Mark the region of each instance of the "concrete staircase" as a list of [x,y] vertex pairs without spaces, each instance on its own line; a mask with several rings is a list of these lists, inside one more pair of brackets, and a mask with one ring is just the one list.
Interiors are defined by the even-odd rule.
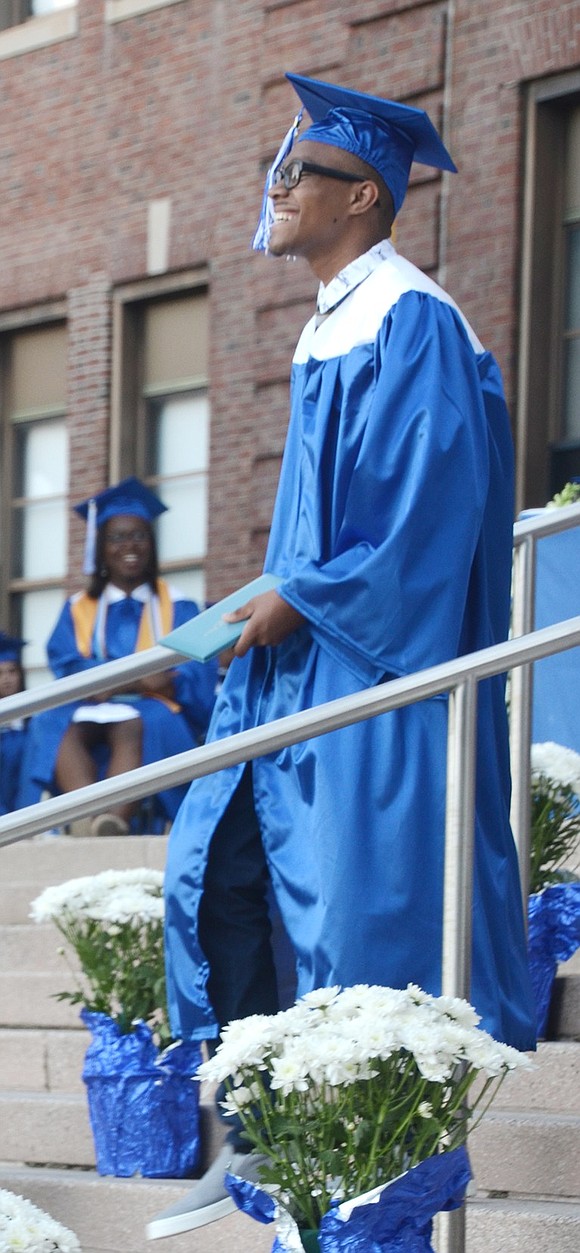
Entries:
[[[144,1233],[146,1220],[191,1187],[189,1182],[99,1177],[94,1168],[94,1153],[81,1070],[88,1037],[74,1009],[53,999],[52,994],[71,985],[56,929],[31,924],[28,915],[31,901],[46,885],[110,867],[164,866],[166,837],[139,837],[96,840],[64,837],[42,837],[0,850],[0,1186],[28,1197],[77,1233],[84,1253],[147,1253],[171,1248],[171,1252],[264,1253],[272,1247],[272,1231],[237,1213],[197,1232],[173,1238],[170,1243],[147,1243]],[[469,1149],[478,1190],[467,1205],[467,1253],[579,1253],[580,1238],[580,957],[578,953],[560,972],[550,1033],[554,1038],[540,1046],[534,1075],[510,1075],[494,1107],[471,1138]],[[221,1133],[207,1105],[202,1122],[206,1157],[211,1157]]]

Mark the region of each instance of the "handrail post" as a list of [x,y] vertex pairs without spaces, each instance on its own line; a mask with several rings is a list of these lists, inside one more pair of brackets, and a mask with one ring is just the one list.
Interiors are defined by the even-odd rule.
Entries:
[[[526,918],[529,886],[531,807],[530,784],[531,779],[530,756],[532,724],[533,668],[530,663],[512,670],[510,677],[510,749],[512,784],[510,819],[518,855],[522,896]],[[512,607],[512,639],[533,632],[535,614],[534,602],[535,596],[536,542],[534,534],[529,534],[514,550]]]
[[[469,1000],[471,969],[472,906],[475,811],[476,744],[477,740],[477,680],[473,674],[449,693],[447,756],[447,784],[443,913],[442,972],[442,994]],[[455,1210],[438,1215],[438,1253],[465,1253],[465,1205]]]

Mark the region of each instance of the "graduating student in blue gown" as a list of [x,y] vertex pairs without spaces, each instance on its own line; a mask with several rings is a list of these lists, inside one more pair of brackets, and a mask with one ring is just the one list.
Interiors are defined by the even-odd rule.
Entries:
[[[272,254],[304,256],[321,283],[317,311],[299,339],[291,371],[291,416],[264,569],[282,578],[279,588],[252,600],[233,617],[247,621],[215,708],[209,735],[214,740],[502,641],[508,632],[513,513],[511,436],[499,369],[449,296],[397,253],[387,237],[406,190],[411,160],[455,168],[428,119],[421,111],[288,75],[314,121],[270,176],[269,202],[275,212],[267,246]],[[404,988],[410,981],[437,995],[441,989],[441,970],[447,699],[439,696],[194,781],[171,830],[166,878],[168,985],[174,1035],[212,1039],[226,1020],[278,1008],[263,902],[268,875],[295,954],[299,994],[323,985],[373,983]],[[488,1032],[521,1049],[536,1046],[516,854],[509,824],[510,785],[504,679],[483,682],[479,692],[472,999]],[[220,1216],[227,1202],[219,1186],[220,1159],[185,1201],[151,1222],[149,1236],[171,1235]],[[247,1166],[237,1154],[232,1169],[243,1174]]]
[[[130,478],[74,508],[87,520],[87,572],[93,575],[87,591],[70,597],[64,605],[46,646],[54,677],[61,678],[153,646],[159,638],[197,614],[199,607],[159,576],[152,521],[167,508],[157,496],[136,479]],[[110,776],[191,749],[204,739],[214,702],[217,679],[216,662],[206,666],[189,662],[141,681],[110,695],[60,706],[32,719],[25,765],[25,803],[33,803],[45,787],[50,791],[68,791],[88,784],[104,774]],[[99,834],[120,834],[129,830],[136,806],[127,804],[94,819],[91,830]],[[157,792],[159,822],[174,818],[187,787],[183,785]]]
[[[20,806],[20,784],[22,760],[27,736],[27,721],[19,718],[10,723],[0,724],[0,816],[9,813]],[[26,641],[0,631],[0,699],[14,695],[24,689],[25,684],[22,663],[22,650]]]

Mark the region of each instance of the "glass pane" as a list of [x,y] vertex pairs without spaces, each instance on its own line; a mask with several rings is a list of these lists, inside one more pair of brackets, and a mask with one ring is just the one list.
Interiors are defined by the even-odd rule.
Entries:
[[32,15],[40,15],[49,13],[69,7],[72,7],[78,0],[32,0]]
[[564,343],[564,393],[563,408],[564,440],[580,439],[580,337]]
[[205,576],[204,571],[200,569],[194,570],[186,570],[172,571],[168,577],[168,581],[180,591],[184,597],[194,600],[201,611],[205,606]]
[[206,394],[200,393],[166,399],[162,403],[151,407],[152,443],[151,455],[153,464],[148,468],[149,472],[163,476],[195,470],[205,470],[208,464],[209,412],[209,402]]
[[571,229],[567,234],[566,269],[566,284],[567,288],[566,299],[565,330],[580,330],[580,224]]
[[68,518],[64,500],[43,500],[14,511],[13,576],[38,579],[65,576],[67,567]]
[[17,427],[17,449],[21,468],[19,476],[21,480],[20,494],[30,497],[37,497],[60,494],[65,495],[68,489],[68,439],[64,421],[39,421],[23,427]]
[[196,478],[191,477],[168,481],[159,485],[160,494],[169,511],[159,518],[157,535],[160,561],[177,560],[184,558],[200,558],[206,553],[207,507],[207,481],[204,475]]
[[20,600],[21,616],[21,636],[28,641],[23,651],[23,662],[25,670],[27,687],[33,687],[45,682],[51,681],[53,677],[47,665],[46,654],[46,642],[54,626],[63,603],[63,592],[58,589],[24,593]]

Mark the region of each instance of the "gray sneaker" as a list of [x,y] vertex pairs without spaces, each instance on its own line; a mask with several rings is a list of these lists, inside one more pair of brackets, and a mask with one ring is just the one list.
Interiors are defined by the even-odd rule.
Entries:
[[146,1227],[146,1237],[151,1240],[177,1235],[211,1223],[234,1211],[237,1207],[225,1187],[224,1179],[227,1172],[238,1175],[252,1183],[259,1183],[259,1166],[267,1160],[262,1155],[255,1153],[242,1154],[235,1151],[226,1143],[207,1171],[184,1197],[155,1216]]

